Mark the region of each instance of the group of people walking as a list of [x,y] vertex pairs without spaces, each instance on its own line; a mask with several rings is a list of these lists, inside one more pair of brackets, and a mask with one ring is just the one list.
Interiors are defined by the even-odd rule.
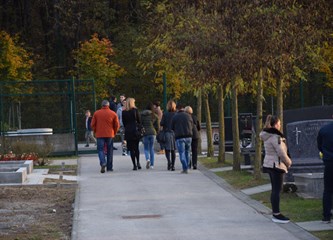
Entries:
[[[119,130],[121,134],[123,143],[126,143],[133,165],[133,170],[137,170],[142,168],[140,162],[139,143],[142,137],[147,169],[154,169],[154,144],[156,135],[160,132],[163,132],[163,141],[161,141],[161,148],[165,151],[165,155],[167,160],[167,169],[171,171],[175,171],[176,149],[179,151],[179,157],[182,167],[181,173],[187,173],[190,167],[190,151],[192,151],[192,163],[193,169],[197,169],[197,153],[200,125],[190,106],[185,107],[180,103],[177,104],[171,100],[167,103],[167,111],[160,115],[156,108],[159,108],[159,104],[148,103],[143,111],[139,112],[135,105],[135,98],[123,98],[120,105],[112,112],[109,101],[103,99],[102,108],[94,113],[92,118],[89,111],[86,112],[86,131],[87,144],[89,144],[89,138],[95,139],[89,131],[93,130],[97,139],[97,148],[102,174],[106,171],[113,171],[113,139]],[[291,220],[280,212],[280,194],[282,189],[284,177],[292,163],[288,151],[285,137],[281,131],[281,120],[276,116],[268,115],[263,129],[260,134],[260,138],[263,140],[265,152],[263,164],[263,171],[269,174],[272,188],[271,194],[272,216],[273,221],[279,223],[287,223]],[[333,186],[332,182],[333,176],[332,172],[333,154],[332,148],[333,142],[333,123],[322,128],[319,132],[317,141],[319,151],[323,154],[324,168],[323,221],[329,223],[331,220],[331,215]],[[138,133],[138,127],[140,124],[144,130]]]
[[[134,98],[126,98],[122,94],[120,103],[116,104],[116,98],[111,97],[109,101],[103,100],[101,109],[97,110],[91,118],[90,113],[86,115],[86,134],[87,144],[89,147],[89,139],[94,139],[92,131],[95,133],[98,154],[102,173],[106,171],[113,171],[113,139],[119,131],[122,143],[123,155],[129,154],[131,158],[134,171],[141,169],[139,144],[141,140],[144,146],[145,166],[148,169],[153,169],[155,164],[155,154],[154,147],[157,134],[163,134],[163,140],[159,141],[161,149],[165,154],[167,161],[167,169],[175,172],[176,148],[178,151],[182,169],[181,173],[188,173],[189,168],[197,169],[197,153],[200,125],[190,106],[184,107],[181,103],[176,104],[172,99],[167,104],[167,111],[163,113],[159,106],[159,102],[148,102],[145,108],[140,112],[136,106]],[[192,152],[192,160],[190,155]]]

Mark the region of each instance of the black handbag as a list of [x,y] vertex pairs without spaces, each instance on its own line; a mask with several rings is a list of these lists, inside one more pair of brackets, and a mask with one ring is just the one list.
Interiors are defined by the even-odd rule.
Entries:
[[137,108],[135,111],[136,124],[136,128],[135,135],[137,139],[141,139],[144,135],[145,133],[145,129],[142,124],[141,121],[140,117],[139,116]]
[[141,123],[137,123],[136,128],[136,133],[135,133],[137,138],[140,139],[144,136],[145,132],[145,129]]
[[156,137],[157,142],[160,143],[165,143],[166,141],[166,132],[164,130],[160,130],[162,131],[159,131]]

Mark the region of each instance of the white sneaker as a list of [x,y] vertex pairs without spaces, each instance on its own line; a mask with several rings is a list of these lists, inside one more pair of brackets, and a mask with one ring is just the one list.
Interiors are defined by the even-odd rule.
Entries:
[[154,166],[150,166],[150,169],[154,169]]

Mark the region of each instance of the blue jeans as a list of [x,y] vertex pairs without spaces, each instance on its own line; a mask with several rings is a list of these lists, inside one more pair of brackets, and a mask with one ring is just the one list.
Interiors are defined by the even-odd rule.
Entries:
[[153,135],[148,135],[143,137],[144,149],[145,156],[146,160],[150,160],[150,165],[153,166],[154,166],[154,144],[155,136]]
[[188,169],[189,165],[190,158],[189,155],[190,154],[192,138],[190,137],[188,138],[184,138],[176,139],[176,143],[179,154],[179,156],[182,166],[183,170],[185,171]]
[[[97,149],[100,162],[100,166],[106,166],[108,171],[113,169],[113,138],[97,138]],[[105,143],[107,147],[106,160],[105,159],[104,147]]]

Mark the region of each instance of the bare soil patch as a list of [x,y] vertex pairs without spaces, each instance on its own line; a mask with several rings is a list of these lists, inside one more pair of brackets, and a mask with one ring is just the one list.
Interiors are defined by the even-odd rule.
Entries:
[[0,239],[17,240],[24,239],[31,240],[48,239],[53,240],[57,239],[66,240],[71,238],[73,211],[73,205],[75,198],[76,187],[65,187],[27,186],[22,187],[0,187]]

